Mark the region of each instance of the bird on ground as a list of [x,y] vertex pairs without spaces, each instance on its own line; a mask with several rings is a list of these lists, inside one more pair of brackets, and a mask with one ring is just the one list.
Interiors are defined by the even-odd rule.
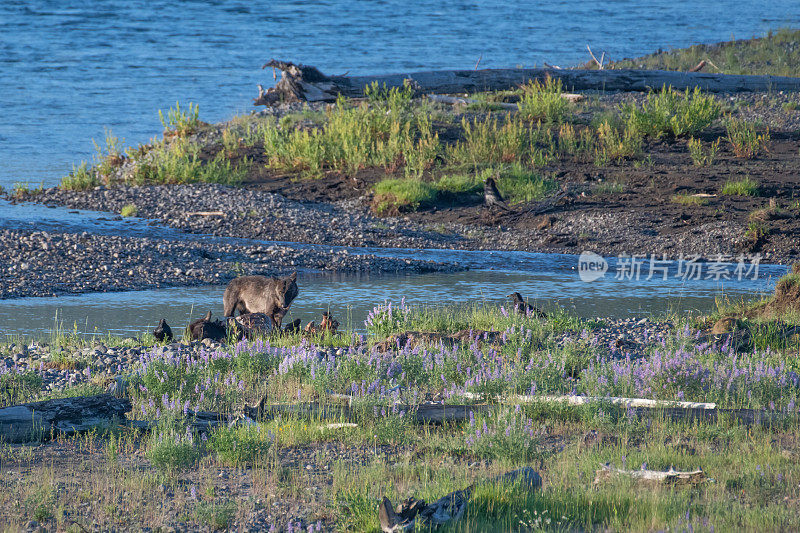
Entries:
[[169,342],[173,341],[173,333],[170,327],[163,317],[153,332],[153,334],[157,341],[162,342],[165,340]]
[[497,187],[495,179],[491,177],[487,177],[484,182],[484,202],[487,207],[498,206],[504,209],[508,209],[502,196]]
[[535,306],[526,302],[518,291],[507,296],[513,301],[515,310],[520,314],[526,316],[534,316],[538,318],[545,318],[549,315]]

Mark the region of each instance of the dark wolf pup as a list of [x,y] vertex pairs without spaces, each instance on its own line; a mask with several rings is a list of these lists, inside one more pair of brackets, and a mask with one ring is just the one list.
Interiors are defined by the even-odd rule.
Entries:
[[231,281],[225,291],[223,299],[224,309],[224,316],[229,317],[234,315],[237,310],[240,315],[251,313],[265,313],[271,318],[276,327],[280,327],[282,320],[299,291],[296,283],[297,273],[295,272],[289,276],[282,278],[270,278],[263,276],[246,276],[237,278]]

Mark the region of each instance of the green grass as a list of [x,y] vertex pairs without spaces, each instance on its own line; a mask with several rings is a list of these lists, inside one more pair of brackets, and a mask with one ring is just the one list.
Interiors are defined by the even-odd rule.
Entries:
[[388,179],[377,183],[374,188],[375,194],[374,210],[377,214],[382,215],[402,211],[414,211],[423,206],[429,205],[435,202],[437,195],[437,189],[429,183],[418,179]]
[[677,194],[672,196],[672,202],[682,205],[691,206],[703,206],[708,205],[709,201],[707,198],[693,195],[689,194]]
[[263,424],[229,428],[224,426],[214,431],[208,441],[208,449],[214,453],[220,462],[232,466],[239,466],[263,462],[272,448],[276,438],[274,434]]
[[557,184],[553,179],[543,176],[539,173],[528,170],[521,166],[517,165],[513,165],[510,167],[500,171],[497,181],[497,186],[507,203],[512,204],[518,204],[540,200],[555,190]]
[[[19,472],[12,491],[0,491],[0,506],[18,511],[21,524],[38,515],[49,529],[67,529],[70,523],[58,521],[62,511],[88,501],[101,528],[171,521],[176,514],[164,514],[163,499],[168,498],[182,524],[241,529],[240,517],[289,499],[312,512],[302,517],[309,524],[321,518],[327,528],[371,532],[378,529],[377,502],[386,495],[396,503],[410,496],[432,501],[460,488],[473,487],[472,501],[461,520],[442,528],[447,531],[533,530],[580,531],[733,530],[798,530],[800,521],[791,502],[800,496],[796,409],[799,389],[789,372],[799,370],[796,340],[777,342],[779,320],[740,319],[741,326],[751,330],[756,351],[736,354],[696,339],[693,331],[683,332],[685,317],[672,317],[676,330],[642,356],[629,359],[612,354],[594,330],[603,324],[550,308],[548,318],[517,315],[507,305],[411,306],[401,304],[376,306],[365,326],[367,335],[356,342],[350,331],[323,340],[288,336],[229,346],[195,357],[165,358],[155,354],[130,377],[131,420],[160,421],[149,433],[112,428],[59,438],[43,447],[0,444],[4,470]],[[544,403],[521,405],[495,403],[494,395],[517,395],[569,394],[631,396],[716,402],[722,407],[762,408],[781,416],[774,424],[744,426],[721,414],[717,420],[674,420],[667,411],[637,412],[601,403],[577,407]],[[222,425],[203,436],[187,432],[184,408],[237,414],[266,394],[270,403],[300,406],[317,401],[330,408],[329,391],[354,395],[349,416],[295,413],[231,427]],[[448,403],[464,403],[463,390],[483,394],[495,407],[457,422],[418,425],[398,409],[435,396]],[[600,463],[630,469],[702,469],[711,479],[696,486],[644,486],[624,476],[593,483]],[[376,353],[369,346],[401,331],[455,332],[466,329],[496,331],[502,340],[468,341],[452,346],[435,341],[403,350]],[[533,492],[517,483],[490,482],[498,473],[531,465],[545,482]],[[0,374],[0,392],[6,380],[18,380],[5,390],[24,398],[22,381],[42,378],[35,374]],[[52,449],[67,453],[75,468],[57,470],[39,455]],[[341,356],[307,357],[328,346],[344,346]],[[779,286],[800,284],[800,273],[779,280]],[[325,423],[351,421],[356,427],[325,429]],[[35,397],[42,384],[31,381],[27,391]],[[72,490],[58,490],[67,479]],[[128,493],[123,514],[118,507]]]
[[181,107],[180,102],[176,102],[176,106],[169,109],[165,117],[163,111],[159,110],[159,117],[162,124],[166,131],[170,132],[179,137],[184,137],[197,131],[200,125],[199,114],[199,106],[190,102],[187,109]]
[[84,161],[78,166],[73,165],[72,171],[66,176],[61,179],[60,186],[62,189],[73,190],[89,190],[101,184],[94,169],[90,169],[86,161]]
[[212,531],[223,530],[227,530],[230,523],[236,514],[237,506],[235,501],[225,501],[223,502],[199,502],[195,509],[195,515],[200,523],[207,525]]
[[703,149],[703,142],[692,137],[687,140],[687,145],[693,164],[699,167],[711,166],[716,158],[719,147],[720,139],[718,139],[709,144],[707,149]]
[[498,170],[489,169],[477,174],[458,174],[446,175],[433,182],[429,182],[414,178],[381,180],[374,187],[373,209],[376,214],[383,215],[415,211],[441,203],[474,201],[481,197],[477,194],[483,190],[483,181],[490,176],[497,176],[497,186],[508,204],[517,204],[540,200],[556,188],[555,181],[520,165],[501,166]]
[[749,177],[741,180],[730,180],[725,183],[720,194],[732,196],[750,196],[752,197],[759,196],[760,192],[760,187],[757,181]]
[[421,176],[424,171],[432,166],[441,150],[438,135],[433,129],[430,117],[423,113],[414,113],[411,104],[412,90],[391,89],[387,91],[374,89],[368,96],[368,102],[353,106],[343,98],[338,99],[336,106],[327,112],[324,126],[307,129],[303,128],[267,127],[264,131],[264,146],[271,168],[301,173],[312,177],[319,176],[326,168],[352,175],[369,166],[383,167],[390,172],[403,168],[407,176]]
[[[612,62],[606,68],[624,68],[687,71],[697,65],[702,60],[710,60],[717,68],[709,64],[703,71],[713,73],[791,76],[795,77],[800,76],[800,50],[795,46],[800,37],[800,30],[786,28],[775,31],[770,31],[763,37],[754,39],[736,40],[714,44],[704,44],[657,53],[638,58]],[[593,63],[587,63],[584,68],[597,68]]]
[[605,182],[599,183],[593,186],[592,193],[596,195],[613,194],[618,194],[623,193],[625,189],[624,184],[618,181],[607,181]]
[[11,196],[18,198],[23,198],[27,196],[42,194],[44,187],[42,182],[36,187],[32,188],[29,182],[25,182],[15,182],[12,188],[11,192]]
[[200,458],[202,454],[193,435],[189,433],[179,431],[170,426],[168,422],[163,422],[159,424],[161,428],[153,431],[146,448],[145,455],[156,468],[167,473],[171,473],[187,469],[195,465]]
[[548,77],[543,83],[536,80],[530,82],[521,87],[522,93],[518,105],[520,116],[526,120],[559,124],[568,120],[572,112],[572,103],[561,97],[562,92],[562,83],[560,79],[556,80]]
[[135,217],[138,213],[138,208],[133,204],[127,204],[121,208],[120,215],[123,217]]
[[648,93],[646,101],[640,106],[633,104],[626,104],[621,107],[622,115],[632,127],[645,134],[658,138],[666,135],[676,137],[688,135],[695,135],[708,127],[721,115],[722,107],[713,96],[705,94],[698,88],[691,92],[687,89],[684,93],[665,86],[659,91]]
[[147,157],[136,166],[130,181],[137,185],[164,184],[215,183],[230,185],[235,185],[241,182],[247,174],[251,163],[246,158],[236,163],[225,157],[225,153],[219,153],[212,159],[205,161],[200,156],[200,146],[181,137],[177,137],[171,141],[162,143],[150,150]]

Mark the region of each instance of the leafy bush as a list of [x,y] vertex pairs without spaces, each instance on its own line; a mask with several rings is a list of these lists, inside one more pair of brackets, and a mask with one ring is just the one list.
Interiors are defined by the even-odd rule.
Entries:
[[74,190],[86,190],[94,188],[100,184],[96,174],[93,170],[89,168],[87,162],[84,161],[78,166],[73,165],[72,170],[68,175],[62,178],[60,185],[61,189]]
[[522,95],[518,104],[519,113],[525,120],[537,120],[547,123],[561,123],[566,121],[570,114],[571,108],[571,102],[561,97],[562,91],[562,81],[547,77],[543,83],[536,80],[522,86]]
[[703,149],[703,146],[701,141],[693,137],[688,140],[687,145],[690,155],[695,166],[709,166],[714,162],[719,146],[720,140],[718,139],[710,144],[707,151]]
[[274,435],[263,425],[248,425],[229,428],[224,425],[212,433],[208,441],[208,448],[215,453],[216,457],[224,463],[234,467],[246,464],[253,464],[267,455],[274,442]]
[[133,204],[127,204],[122,207],[120,214],[123,217],[132,217],[136,216],[138,212],[138,208]]
[[671,135],[676,137],[695,134],[707,128],[722,113],[722,107],[713,96],[706,95],[698,88],[691,92],[687,89],[684,93],[665,86],[660,91],[649,93],[644,104],[640,108],[634,104],[622,105],[621,111],[631,125],[643,133],[655,137],[660,137],[664,135]]
[[484,119],[462,120],[462,125],[464,140],[449,147],[447,158],[451,164],[470,164],[475,168],[479,168],[488,164],[493,164],[529,161],[533,151],[529,130],[520,117],[513,117],[508,113],[500,123],[495,115]]
[[202,182],[207,183],[218,183],[232,185],[240,183],[247,174],[251,164],[249,160],[245,159],[235,165],[221,152],[213,159],[204,163],[200,156],[200,148],[197,144],[178,138],[168,143],[164,143],[152,149],[146,160],[142,161],[136,166],[131,178],[132,182],[137,185],[154,184],[181,184]]
[[195,132],[198,128],[200,124],[199,117],[199,105],[193,105],[190,101],[188,111],[181,108],[180,102],[176,102],[175,108],[170,108],[165,119],[163,112],[159,109],[159,117],[162,124],[166,131],[179,137],[183,137]]
[[770,135],[768,129],[762,133],[758,133],[754,124],[743,120],[736,119],[731,117],[725,123],[727,134],[727,139],[732,146],[737,157],[748,159],[752,159],[768,151],[768,147],[770,140]]
[[602,166],[613,160],[629,158],[637,156],[641,151],[642,143],[642,139],[641,135],[637,129],[627,125],[622,131],[612,126],[609,122],[603,122],[598,127],[596,131],[595,149],[595,165]]

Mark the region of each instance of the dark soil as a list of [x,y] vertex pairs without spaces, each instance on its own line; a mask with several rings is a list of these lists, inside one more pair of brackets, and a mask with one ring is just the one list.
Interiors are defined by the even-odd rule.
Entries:
[[[645,159],[598,167],[591,162],[562,160],[541,169],[541,173],[554,175],[559,183],[572,185],[577,192],[554,207],[545,217],[527,212],[536,204],[514,206],[509,210],[487,209],[474,199],[445,201],[404,215],[413,221],[428,225],[460,225],[496,227],[523,232],[544,232],[542,251],[575,251],[592,250],[602,254],[617,253],[623,248],[636,254],[636,239],[649,236],[666,241],[704,231],[706,227],[732,225],[734,229],[727,243],[718,243],[730,253],[760,253],[777,261],[787,261],[798,256],[800,248],[800,134],[793,132],[773,132],[769,153],[754,160],[738,159],[723,139],[713,165],[701,168],[693,165],[684,139],[654,140],[644,148]],[[381,168],[360,171],[354,179],[332,171],[319,178],[300,178],[270,171],[262,164],[254,164],[254,171],[244,183],[244,187],[276,193],[301,202],[332,202],[363,197],[368,206],[373,184],[388,176]],[[726,182],[754,178],[760,185],[759,197],[724,196],[721,191]],[[778,206],[768,220],[759,220],[768,234],[757,238],[746,235],[753,211],[771,206]],[[675,195],[699,194],[705,194],[706,205],[682,205],[672,200]],[[612,228],[596,228],[591,221],[599,216],[616,221],[620,232],[615,236]],[[700,137],[707,142],[725,135],[723,130],[711,130]],[[605,184],[620,184],[623,192],[602,192]],[[676,254],[667,246],[656,246],[655,253]],[[256,160],[262,156],[254,152],[247,156]],[[637,230],[635,239],[630,237],[630,230]]]

